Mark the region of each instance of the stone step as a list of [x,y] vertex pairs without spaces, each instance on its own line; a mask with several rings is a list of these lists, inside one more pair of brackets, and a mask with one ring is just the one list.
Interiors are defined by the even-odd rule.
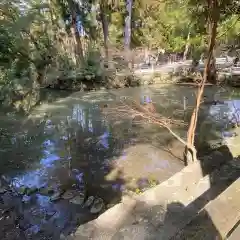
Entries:
[[226,239],[227,234],[238,221],[240,221],[240,182],[238,178],[234,183],[233,183],[223,192],[215,199],[208,203],[202,211],[188,224],[175,236],[171,239],[177,240],[184,239],[204,239],[208,240],[213,239]]
[[[204,206],[208,201],[216,197],[214,194],[204,194],[210,187],[208,179],[212,171],[219,168],[231,158],[227,151],[213,153],[208,159],[205,159],[204,164],[199,161],[186,167],[163,183],[151,189],[136,197],[118,204],[112,208],[108,210],[95,220],[79,227],[75,235],[76,239],[88,239],[89,235],[93,239],[121,239],[124,232],[124,239],[129,235],[129,239],[140,239],[145,228],[151,229],[151,239],[154,239],[154,233],[161,237],[157,239],[168,239],[188,223]],[[202,184],[198,185],[197,184],[203,177]],[[189,204],[197,199],[193,205]],[[137,236],[131,234],[138,232]],[[169,212],[169,207],[174,209]],[[205,197],[200,198],[201,194]],[[139,226],[141,228],[136,230]],[[227,185],[226,182],[223,186]],[[180,223],[179,226],[176,222]]]

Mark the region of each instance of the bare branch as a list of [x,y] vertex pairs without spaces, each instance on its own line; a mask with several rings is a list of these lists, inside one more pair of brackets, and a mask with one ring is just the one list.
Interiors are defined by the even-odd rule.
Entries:
[[[115,114],[118,113],[117,117],[121,116],[122,117],[129,117],[133,119],[137,116],[146,121],[155,124],[168,130],[168,132],[172,135],[185,146],[187,146],[187,142],[171,129],[171,126],[176,125],[184,124],[183,121],[177,120],[175,120],[171,118],[167,118],[157,114],[156,110],[153,104],[152,103],[148,104],[146,104],[146,106],[139,105],[136,101],[128,99],[129,100],[121,101],[121,106],[115,107],[117,108],[112,109],[112,113],[112,114],[117,115]],[[109,110],[111,110],[111,108],[107,108],[104,112],[109,116],[111,113]]]
[[229,26],[228,27],[221,35],[217,36],[217,40],[218,39],[222,37],[228,33],[228,31],[230,31],[237,23],[240,19],[240,14],[235,21]]

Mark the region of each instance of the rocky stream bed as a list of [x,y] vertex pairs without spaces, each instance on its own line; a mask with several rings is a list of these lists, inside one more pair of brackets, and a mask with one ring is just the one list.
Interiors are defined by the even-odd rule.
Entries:
[[[44,103],[33,110],[27,120],[21,116],[3,112],[1,116],[0,149],[1,170],[0,175],[0,235],[0,240],[23,240],[27,239],[46,240],[64,239],[76,230],[79,226],[96,218],[104,211],[120,201],[126,189],[137,189],[141,192],[152,185],[151,180],[144,188],[139,188],[140,183],[153,179],[160,183],[182,169],[184,164],[180,161],[182,154],[181,146],[161,129],[145,124],[135,124],[131,121],[126,121],[119,116],[108,121],[101,111],[101,106],[115,106],[119,97],[130,96],[140,102],[147,99],[151,98],[156,105],[158,111],[173,117],[183,111],[185,98],[187,107],[191,107],[195,99],[195,91],[194,87],[170,85],[171,86],[149,86],[91,93],[65,93],[59,97],[54,97],[52,91],[47,93],[47,97],[51,97],[51,102]],[[204,103],[202,109],[202,115],[199,119],[199,130],[198,139],[201,146],[205,143],[211,147],[217,148],[221,145],[227,145],[232,155],[236,156],[240,155],[238,143],[240,134],[238,124],[239,92],[234,89],[222,89],[215,87],[206,87]],[[185,133],[186,129],[180,127],[175,129],[180,135]],[[207,154],[205,146],[199,153]],[[234,122],[234,126],[229,125],[230,120]]]
[[73,232],[79,224],[84,223],[98,216],[106,207],[103,199],[96,196],[88,196],[74,186],[66,191],[59,189],[54,189],[50,187],[38,189],[34,188],[21,187],[17,189],[7,182],[3,175],[0,182],[0,226],[1,228],[0,239],[4,240],[45,239],[62,239]]

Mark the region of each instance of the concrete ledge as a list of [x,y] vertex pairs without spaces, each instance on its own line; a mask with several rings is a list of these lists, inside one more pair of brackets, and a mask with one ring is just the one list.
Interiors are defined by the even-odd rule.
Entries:
[[184,168],[178,173],[159,185],[150,189],[139,195],[134,197],[127,197],[123,198],[122,202],[109,209],[96,219],[83,225],[78,228],[75,234],[75,239],[111,239],[114,235],[123,225],[132,224],[134,221],[135,216],[139,209],[144,211],[145,207],[160,205],[162,206],[164,215],[165,208],[171,199],[173,199],[173,195],[182,190],[186,190],[190,189],[203,177],[211,172],[216,168],[219,168],[229,160],[232,159],[230,152],[229,154],[226,148],[225,151],[217,151],[215,152],[204,160],[204,164],[199,161],[192,164]]
[[174,240],[187,239],[226,239],[227,234],[238,221],[240,221],[240,182],[238,178],[237,180],[215,199],[207,204],[204,209],[200,212],[198,216],[196,217],[178,233],[178,235],[174,237]]
[[122,202],[114,206],[105,212],[96,219],[92,221],[80,226],[77,230],[74,235],[76,237],[75,239],[83,240],[86,239],[102,239],[106,240],[107,239],[111,239],[112,237],[116,232],[121,227],[123,223],[127,223],[128,220],[131,220],[131,213],[135,207],[137,203],[137,202],[134,198],[128,197],[124,197],[126,198],[123,198]]
[[217,169],[229,161],[233,159],[231,154],[226,146],[224,146],[218,149],[220,150],[215,151],[210,155],[206,157],[202,161],[198,161],[184,168],[179,172],[174,175],[167,180],[157,186],[150,189],[146,191],[139,196],[139,200],[146,202],[149,204],[155,205],[159,203],[159,199],[167,198],[171,195],[177,192],[180,188],[187,190],[196,183],[202,178],[210,173],[215,169]]

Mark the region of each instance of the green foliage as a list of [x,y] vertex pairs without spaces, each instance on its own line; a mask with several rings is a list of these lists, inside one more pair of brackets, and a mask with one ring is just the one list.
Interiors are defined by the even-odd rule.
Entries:
[[[82,79],[93,81],[104,81],[108,77],[113,80],[117,71],[122,71],[122,68],[127,68],[126,60],[109,59],[108,70],[102,63],[103,48],[113,48],[122,49],[124,40],[124,27],[126,15],[126,1],[102,0],[86,0],[82,1],[66,0],[50,0],[46,5],[38,0],[29,0],[26,8],[20,7],[20,0],[9,1],[2,0],[0,4],[0,85],[16,86],[12,82],[16,82],[24,87],[26,86],[26,78],[28,83],[47,84],[57,79],[68,78],[73,75],[75,80]],[[166,0],[162,1],[154,0],[145,1],[141,0],[134,0],[132,11],[132,26],[131,44],[132,48],[139,47],[154,49],[161,48],[171,52],[183,52],[187,43],[191,44],[191,57],[198,58],[205,48],[208,31],[206,27],[206,22],[208,11],[207,1],[187,0]],[[218,42],[231,45],[238,44],[240,39],[239,2],[218,0],[219,9]],[[84,37],[79,34],[79,20],[85,33]],[[105,16],[107,31],[103,33],[103,16]],[[112,75],[108,76],[110,71]]]

